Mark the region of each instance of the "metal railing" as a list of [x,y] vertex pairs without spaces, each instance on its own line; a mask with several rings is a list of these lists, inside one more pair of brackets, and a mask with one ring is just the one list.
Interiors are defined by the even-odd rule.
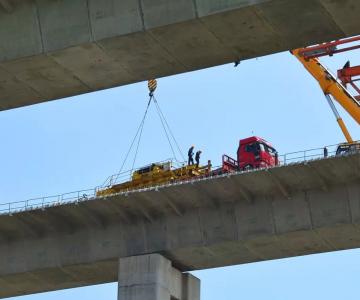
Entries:
[[[30,199],[23,201],[11,202],[3,204],[0,204],[0,215],[10,215],[25,211],[37,209],[44,209],[64,204],[77,203],[84,201],[92,200],[96,198],[97,191],[101,190],[114,184],[117,184],[129,180],[131,177],[131,171],[128,171],[110,176],[103,185],[90,189],[76,191],[68,193]],[[293,152],[278,156],[280,166],[302,163],[306,161],[321,159],[328,157],[332,157],[336,155],[336,149],[340,145],[337,144],[319,148],[310,149],[301,151]],[[124,192],[125,194],[129,192],[139,192],[160,187],[156,185],[135,190],[129,190]],[[196,177],[192,180],[188,180],[185,182],[203,180]],[[182,162],[174,162],[174,165],[182,166]],[[177,183],[182,185],[183,182]],[[215,169],[219,167],[212,167]],[[240,171],[235,174],[241,173]],[[327,153],[325,153],[325,147]]]
[[29,199],[24,201],[11,202],[3,204],[0,204],[0,215],[5,214],[11,215],[11,214],[24,211],[36,209],[43,209],[54,206],[61,205],[67,203],[71,203],[89,200],[95,198],[96,194],[97,188],[83,190],[72,192],[51,196],[42,197]]
[[[335,156],[337,148],[340,144],[335,144],[333,145],[329,145],[325,147],[319,148],[310,149],[301,151],[287,153],[282,155],[279,155],[279,161],[281,165],[285,165],[307,161],[317,159],[325,158],[325,156],[332,157],[330,156]],[[326,156],[325,151],[327,151],[327,155]]]

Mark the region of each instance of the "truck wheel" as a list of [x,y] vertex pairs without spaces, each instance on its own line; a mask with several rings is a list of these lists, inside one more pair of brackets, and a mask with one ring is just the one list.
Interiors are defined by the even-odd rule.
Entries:
[[253,169],[253,166],[250,164],[246,165],[243,167],[243,169],[244,171],[248,171]]

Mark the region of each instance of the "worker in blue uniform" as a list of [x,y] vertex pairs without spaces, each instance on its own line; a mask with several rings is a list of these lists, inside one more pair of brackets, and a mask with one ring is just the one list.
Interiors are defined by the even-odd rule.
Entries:
[[194,153],[194,145],[193,145],[189,148],[188,153],[188,163],[189,167],[190,165],[194,165],[194,161],[193,157]]
[[203,151],[198,150],[200,151],[197,151],[195,155],[196,166],[198,169],[200,162],[200,156],[202,152]]

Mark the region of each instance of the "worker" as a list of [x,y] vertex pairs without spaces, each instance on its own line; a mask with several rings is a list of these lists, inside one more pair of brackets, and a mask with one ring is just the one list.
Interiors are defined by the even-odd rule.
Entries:
[[194,153],[193,150],[194,152],[194,145],[192,145],[188,151],[188,165],[194,165],[194,161],[193,157]]
[[198,169],[200,161],[200,156],[202,152],[203,151],[198,150],[200,151],[197,151],[195,155],[196,166]]

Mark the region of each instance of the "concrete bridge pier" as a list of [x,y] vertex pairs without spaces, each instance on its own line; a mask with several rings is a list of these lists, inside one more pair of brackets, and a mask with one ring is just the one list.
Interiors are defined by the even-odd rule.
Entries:
[[200,300],[200,280],[189,273],[183,273],[172,266],[171,261],[158,254],[146,255],[120,258],[119,263],[119,274],[118,281],[119,285],[118,294],[118,300]]

